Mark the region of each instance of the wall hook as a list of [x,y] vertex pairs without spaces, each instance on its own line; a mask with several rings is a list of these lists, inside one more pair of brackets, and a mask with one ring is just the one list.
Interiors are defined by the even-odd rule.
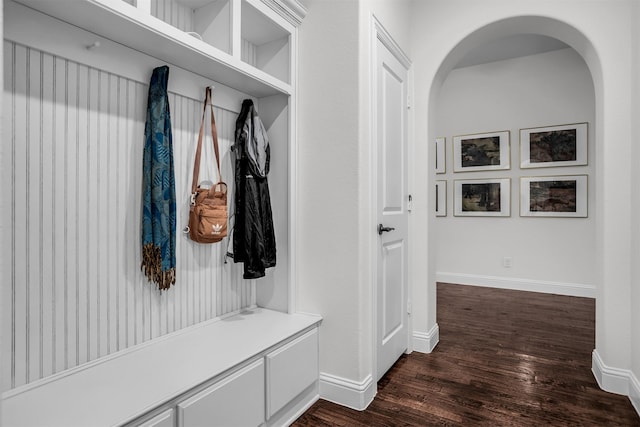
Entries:
[[211,97],[209,105],[211,105],[212,109],[214,107],[213,100],[213,94],[216,86],[210,85],[207,87],[210,88],[211,92]]
[[90,45],[86,46],[86,49],[89,50],[91,50],[100,47],[101,44],[100,41],[96,41]]

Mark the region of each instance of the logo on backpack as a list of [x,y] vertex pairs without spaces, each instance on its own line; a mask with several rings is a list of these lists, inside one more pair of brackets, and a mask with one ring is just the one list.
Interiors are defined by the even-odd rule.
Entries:
[[213,234],[218,235],[216,234],[221,234],[221,229],[222,231],[223,226],[219,224],[216,224],[212,225],[213,230],[212,233]]

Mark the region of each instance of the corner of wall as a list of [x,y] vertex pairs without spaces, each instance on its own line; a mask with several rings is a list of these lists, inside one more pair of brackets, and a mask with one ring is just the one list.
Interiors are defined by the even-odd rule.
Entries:
[[439,342],[439,327],[437,323],[426,333],[418,331],[413,331],[412,338],[413,350],[417,352],[424,353],[431,353],[435,348]]
[[640,417],[640,382],[631,370],[621,369],[608,366],[603,362],[597,350],[595,348],[592,354],[592,371],[599,386],[602,390],[613,393],[628,396],[637,413]]
[[377,392],[376,383],[370,374],[361,382],[354,381],[325,373],[320,373],[320,381],[319,385],[320,393],[320,397],[325,400],[360,411],[365,410],[372,401]]

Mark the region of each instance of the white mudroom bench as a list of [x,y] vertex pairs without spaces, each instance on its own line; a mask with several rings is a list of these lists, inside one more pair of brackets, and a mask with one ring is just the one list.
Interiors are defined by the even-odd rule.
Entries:
[[322,319],[317,315],[288,314],[256,307],[225,318],[202,323],[16,389],[4,394],[2,411],[3,425],[14,427],[29,426],[62,426],[66,427],[131,426],[183,427],[202,426],[271,426],[288,425],[318,398],[318,328]]

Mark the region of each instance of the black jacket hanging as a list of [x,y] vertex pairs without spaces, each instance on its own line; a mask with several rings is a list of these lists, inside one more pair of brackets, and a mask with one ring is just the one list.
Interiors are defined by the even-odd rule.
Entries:
[[235,224],[233,232],[233,256],[234,262],[244,262],[244,279],[252,279],[259,278],[265,276],[265,269],[276,265],[276,247],[270,198],[267,177],[269,171],[270,155],[269,143],[265,129],[251,100],[246,98],[243,102],[241,111],[236,121],[235,142],[233,148],[235,155]]

